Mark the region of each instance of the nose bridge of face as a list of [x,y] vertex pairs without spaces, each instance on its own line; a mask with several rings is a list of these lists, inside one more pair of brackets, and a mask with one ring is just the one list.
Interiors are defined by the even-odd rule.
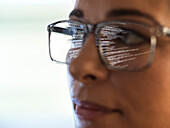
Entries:
[[105,65],[105,63],[102,58],[100,54],[100,53],[99,47],[98,40],[97,30],[98,32],[100,27],[98,27],[98,24],[86,24],[87,32],[87,34],[84,40],[84,41],[81,52],[83,52],[83,54],[85,50],[85,55],[84,53],[85,56],[82,58],[87,58],[87,60],[91,60],[93,61],[102,63],[102,65]]
[[73,60],[70,64],[69,68],[72,75],[72,76],[81,81],[88,82],[89,80],[93,80],[93,81],[98,79],[99,80],[103,80],[107,78],[107,70],[105,66],[102,62],[98,53],[97,47],[96,46],[95,35],[93,33],[89,33],[89,35],[85,41],[84,40],[84,44],[80,52],[78,57]]
[[95,55],[100,56],[98,52],[97,43],[95,31],[96,29],[96,25],[91,24],[87,24],[87,29],[88,31],[84,41],[84,44],[82,49],[86,49],[85,48],[88,47],[87,49],[89,52],[87,52],[91,54],[92,55],[94,54],[90,53],[91,52],[89,51],[94,52],[94,50],[97,54]]
[[[90,58],[88,60],[92,57],[93,57],[97,58],[95,56],[97,55],[98,57],[98,50],[97,49],[95,35],[93,33],[89,33],[88,36],[84,42],[84,44],[81,51],[84,56],[83,58],[87,58],[85,57]],[[83,54],[84,53],[86,54]]]
[[[81,48],[81,50],[79,54],[80,57],[85,51],[85,55],[86,55],[90,54],[91,56],[95,54],[92,53],[98,51],[96,45],[96,39],[95,35],[96,37],[95,32],[96,27],[95,26],[97,25],[90,24],[86,24],[86,27],[83,44]],[[88,59],[90,57],[89,55]]]

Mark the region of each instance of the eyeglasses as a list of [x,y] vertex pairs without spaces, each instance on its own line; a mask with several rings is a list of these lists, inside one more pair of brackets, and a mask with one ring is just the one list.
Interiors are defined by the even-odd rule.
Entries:
[[68,20],[59,21],[48,25],[49,39],[49,51],[51,59],[56,62],[68,64],[74,59],[78,57],[84,44],[90,33],[94,33],[96,40],[96,46],[98,50],[99,55],[102,61],[109,69],[118,70],[137,70],[145,68],[151,65],[152,61],[153,61],[157,42],[157,36],[170,36],[170,28],[157,25],[148,25],[143,23],[128,21],[112,21],[101,23],[95,25],[82,23],[77,21]]

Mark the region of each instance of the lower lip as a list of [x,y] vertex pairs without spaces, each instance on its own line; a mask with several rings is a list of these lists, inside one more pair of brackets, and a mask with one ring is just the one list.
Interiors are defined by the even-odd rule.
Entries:
[[104,116],[104,115],[109,114],[112,112],[106,113],[108,112],[104,112],[100,110],[91,109],[85,108],[78,106],[76,106],[75,111],[76,116],[80,119],[89,120],[94,120]]

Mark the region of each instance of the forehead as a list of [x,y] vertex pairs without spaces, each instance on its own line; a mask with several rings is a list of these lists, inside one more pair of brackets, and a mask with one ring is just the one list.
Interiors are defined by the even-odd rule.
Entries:
[[107,13],[111,10],[124,9],[137,10],[143,13],[150,15],[156,19],[161,22],[165,22],[164,16],[165,16],[167,21],[167,8],[169,8],[167,5],[169,0],[157,0],[159,1],[153,0],[77,0],[76,3],[75,7],[76,9],[80,9],[83,12],[84,18],[85,19],[92,23],[100,22],[101,21],[105,20]]
[[[86,8],[86,9],[94,10],[101,9],[102,7],[103,11],[111,8],[136,8],[144,10],[145,9],[156,10],[165,5],[167,5],[167,1],[170,1],[168,0],[77,0],[76,3],[76,8],[77,6]],[[87,8],[85,7],[96,7],[94,8]]]

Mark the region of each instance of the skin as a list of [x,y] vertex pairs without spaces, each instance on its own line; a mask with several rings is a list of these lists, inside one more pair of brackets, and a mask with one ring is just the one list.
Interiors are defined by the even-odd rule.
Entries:
[[[158,41],[158,47],[157,45],[154,61],[150,67],[144,70],[140,71],[131,72],[115,71],[109,69],[104,65],[99,56],[95,44],[95,39],[94,34],[90,34],[85,43],[79,56],[75,59],[68,65],[68,69],[69,83],[71,98],[76,98],[81,101],[87,101],[102,105],[114,109],[120,109],[123,114],[115,114],[115,113],[104,116],[96,120],[87,120],[79,119],[75,116],[76,128],[170,128],[170,59],[169,55],[170,51],[170,39],[162,37]],[[83,11],[85,17],[81,18],[76,16],[72,16],[69,18],[82,22],[94,24],[114,19],[114,17],[106,17],[107,12],[113,9],[135,9],[150,15],[153,17],[162,25],[170,27],[170,18],[169,16],[170,10],[167,3],[170,3],[168,0],[161,0],[157,1],[153,0],[78,0],[75,5],[75,9],[79,9]],[[137,18],[139,17],[134,16],[133,19]],[[124,17],[128,19],[132,17]]]

